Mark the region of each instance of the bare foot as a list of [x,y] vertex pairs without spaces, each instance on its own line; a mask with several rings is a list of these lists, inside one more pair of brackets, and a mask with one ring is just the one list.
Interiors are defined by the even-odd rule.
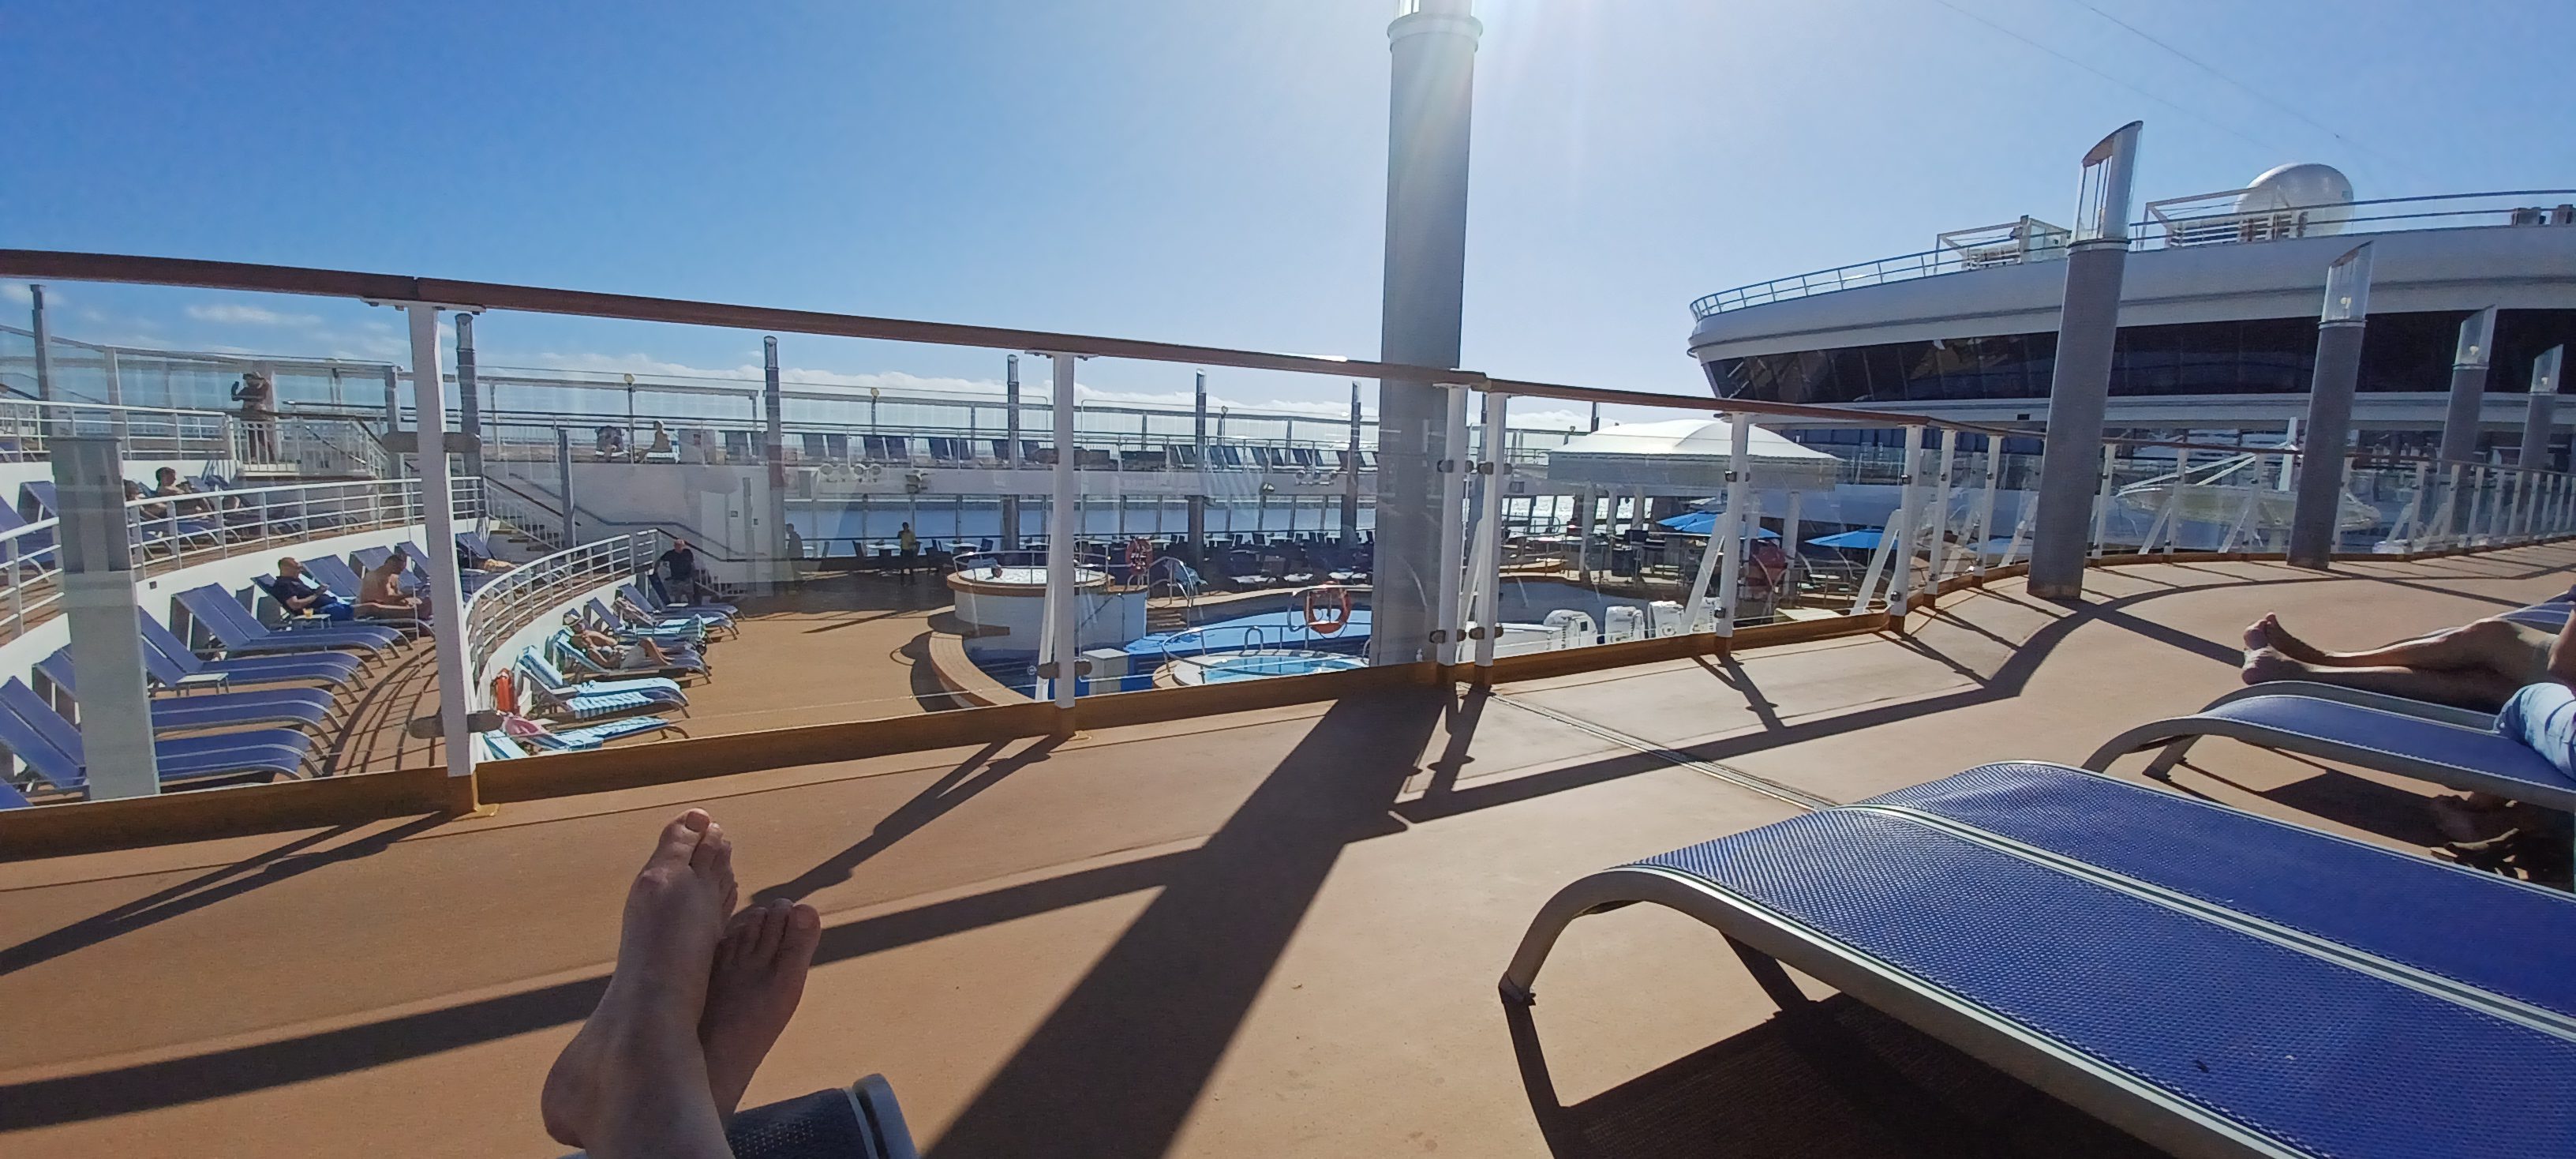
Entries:
[[2257,648],[2247,652],[2242,667],[2242,680],[2247,684],[2306,679],[2313,674],[2309,667],[2270,648]]
[[819,914],[811,907],[780,898],[748,908],[733,919],[717,948],[699,1035],[706,1054],[710,1087],[719,1113],[730,1119],[754,1073],[797,1009],[820,934]]
[[730,844],[705,811],[693,809],[666,825],[627,895],[616,967],[599,1005],[547,1074],[541,1097],[541,1114],[549,1135],[568,1146],[604,1148],[604,1136],[644,1130],[650,1125],[692,1127],[695,1104],[686,1094],[707,1091],[706,1064],[696,1031],[705,1006],[715,951],[724,928],[726,899],[734,889]]
[[2330,654],[2289,633],[2280,622],[2277,614],[2267,614],[2247,631],[2247,646],[2251,648],[2270,647],[2288,658],[2310,665],[2333,665],[2336,659]]

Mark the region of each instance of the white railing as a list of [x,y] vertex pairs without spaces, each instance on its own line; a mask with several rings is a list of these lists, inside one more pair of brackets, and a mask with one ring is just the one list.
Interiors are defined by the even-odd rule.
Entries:
[[[2304,206],[2270,203],[2241,208],[2238,200],[2253,191],[2232,190],[2150,202],[2147,219],[2132,228],[2132,250],[2278,240],[2329,233],[2367,233],[2477,226],[2576,226],[2576,190],[2525,190],[2351,202],[2336,205]],[[1738,309],[1843,290],[2064,256],[2064,241],[2050,232],[2059,228],[2026,217],[2020,222],[1943,234],[1937,249],[1795,275],[1721,291],[1691,302],[1694,320]]]
[[468,668],[476,687],[471,703],[483,704],[483,692],[494,673],[493,662],[511,641],[567,602],[610,583],[631,580],[641,573],[660,552],[659,533],[644,530],[563,549],[512,568],[467,597],[463,611]]
[[57,436],[116,437],[123,458],[202,460],[212,469],[239,461],[238,419],[226,412],[8,398],[0,400],[0,462],[45,461],[49,438]]
[[[208,561],[273,550],[288,544],[370,530],[411,527],[423,521],[419,480],[365,481],[243,488],[135,498],[124,503],[129,539],[139,574],[162,573]],[[0,585],[6,589],[5,607],[0,607],[0,641],[13,639],[51,615],[61,599],[58,517],[50,515],[0,532]],[[472,479],[454,481],[454,502],[460,520],[479,516],[481,488]],[[50,484],[43,484],[39,500],[51,504]]]

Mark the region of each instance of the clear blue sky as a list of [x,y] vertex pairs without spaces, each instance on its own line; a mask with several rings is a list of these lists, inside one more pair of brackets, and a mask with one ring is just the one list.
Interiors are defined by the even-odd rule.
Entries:
[[[0,245],[232,259],[607,290],[1357,356],[1376,352],[1387,91],[1386,0],[997,0],[985,3],[141,3],[0,1],[0,83],[8,113]],[[2563,115],[2566,48],[2531,4],[2186,0],[1838,0],[1762,4],[1680,0],[1483,0],[1475,132],[1464,364],[1514,376],[1662,391],[1705,389],[1683,349],[1694,295],[1807,269],[1926,249],[1937,231],[2031,215],[2068,220],[2079,152],[2126,119],[2146,119],[2140,200],[2233,187],[2283,160],[2335,163],[2367,197],[2576,184],[2576,141]],[[385,353],[385,312],[308,301],[63,287],[65,333],[317,353]],[[484,324],[485,362],[739,366],[757,361],[756,336],[499,316]],[[1000,357],[790,338],[786,361],[798,368],[994,378]],[[1186,389],[1188,369],[1093,363],[1086,384],[1149,393]],[[1333,396],[1340,384],[1234,376],[1217,387],[1240,400]],[[2090,2],[2289,108],[2250,95],[2087,9]]]

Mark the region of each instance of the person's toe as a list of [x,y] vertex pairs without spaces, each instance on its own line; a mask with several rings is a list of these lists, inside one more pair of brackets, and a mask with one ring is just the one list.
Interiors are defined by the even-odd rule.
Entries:
[[748,956],[750,948],[757,943],[760,918],[759,906],[744,910],[730,919],[719,943],[715,960],[720,964],[738,964]]
[[819,945],[820,929],[819,913],[813,906],[797,903],[788,907],[788,916],[780,947],[781,960],[800,965],[810,962]]
[[687,864],[692,858],[700,842],[700,829],[710,822],[703,811],[693,809],[672,821],[662,830],[653,854],[648,860],[647,868]]
[[787,922],[787,907],[776,902],[761,906],[756,941],[748,952],[753,961],[765,964],[774,959],[784,935]]
[[691,867],[701,872],[712,874],[720,868],[729,866],[728,848],[720,823],[709,821],[697,836],[697,841],[689,859]]

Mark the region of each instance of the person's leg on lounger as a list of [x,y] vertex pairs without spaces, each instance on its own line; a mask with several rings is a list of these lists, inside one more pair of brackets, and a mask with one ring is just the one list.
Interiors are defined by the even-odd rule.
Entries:
[[[703,811],[692,810],[665,828],[659,847],[629,892],[618,964],[599,1007],[547,1075],[542,1101],[543,1119],[552,1138],[609,1159],[629,1154],[730,1155],[721,1135],[757,1068],[795,1011],[820,934],[817,911],[780,898],[724,919],[736,898],[728,840]],[[638,1099],[666,1105],[637,1107]]]
[[2291,634],[2269,614],[2246,630],[2243,678],[2249,685],[2284,680],[2316,681],[2399,696],[2493,711],[2522,687],[2547,678],[2552,636],[2533,628],[2492,618],[2374,649],[2337,653],[2318,648]]
[[[2536,751],[2562,773],[2576,777],[2576,616],[2549,641],[2539,677],[2512,693],[2497,712],[2494,730]],[[2433,803],[2436,824],[2456,842],[2487,841],[2510,829],[2532,825],[2534,818],[2518,815],[2527,809],[2494,794],[2478,792],[2461,797],[2438,797]]]

